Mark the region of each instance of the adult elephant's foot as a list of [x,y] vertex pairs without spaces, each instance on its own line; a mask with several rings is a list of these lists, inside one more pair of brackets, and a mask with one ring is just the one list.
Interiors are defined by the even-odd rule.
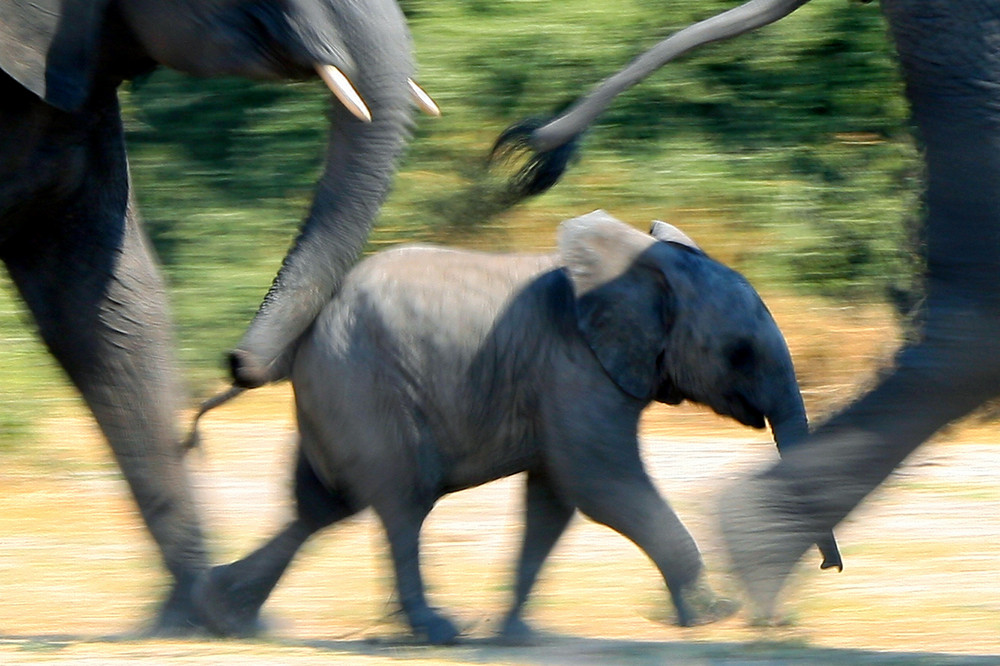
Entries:
[[200,621],[207,632],[220,636],[231,637],[249,637],[257,635],[265,629],[260,619],[260,609],[271,588],[262,591],[246,584],[233,573],[233,565],[222,565],[207,570],[196,582],[193,597]]
[[734,600],[718,596],[702,577],[693,583],[683,588],[679,594],[671,594],[677,614],[676,622],[679,626],[688,627],[708,624],[728,618],[737,613],[740,608],[740,603]]
[[801,512],[797,509],[793,494],[787,490],[781,480],[773,477],[757,476],[743,481],[725,492],[719,502],[719,520],[724,543],[728,551],[733,572],[742,584],[750,600],[751,623],[757,625],[770,625],[780,623],[776,610],[778,596],[795,565],[808,548],[823,535],[807,528]]
[[453,622],[429,607],[412,613],[407,613],[412,632],[416,638],[432,645],[451,645],[457,641],[460,631]]

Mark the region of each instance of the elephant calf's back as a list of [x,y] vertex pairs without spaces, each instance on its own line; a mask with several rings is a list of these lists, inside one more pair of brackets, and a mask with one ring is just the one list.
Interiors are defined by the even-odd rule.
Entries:
[[[497,367],[519,356],[504,348],[497,353],[495,327],[526,284],[555,262],[549,256],[497,255],[423,246],[411,246],[380,253],[358,264],[300,346],[292,375],[303,428],[315,430],[322,440],[337,438],[336,450],[321,453],[338,472],[353,460],[385,461],[424,443],[439,454],[452,472],[441,484],[455,489],[519,471],[530,452],[524,442],[525,425],[502,422],[497,415],[523,414],[523,409],[505,404],[523,397],[523,390],[508,390],[509,368]],[[478,460],[483,448],[493,448],[488,461]],[[484,475],[480,468],[496,468]]]
[[320,315],[315,332],[310,336],[314,343],[331,344],[342,354],[353,344],[349,357],[355,358],[361,344],[368,346],[370,353],[416,355],[437,350],[453,357],[478,347],[488,335],[495,320],[516,293],[541,272],[555,264],[554,258],[542,255],[513,255],[493,254],[422,245],[413,245],[382,252],[361,262],[348,276],[341,290]]

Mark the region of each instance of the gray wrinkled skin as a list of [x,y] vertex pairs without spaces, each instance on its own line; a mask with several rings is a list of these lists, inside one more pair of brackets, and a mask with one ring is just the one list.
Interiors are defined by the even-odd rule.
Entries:
[[734,604],[716,598],[701,579],[702,561],[694,540],[651,483],[640,460],[637,433],[639,414],[652,400],[700,402],[749,426],[771,428],[790,445],[807,432],[805,414],[785,340],[758,295],[741,276],[707,257],[684,236],[658,222],[653,231],[674,242],[656,241],[600,211],[562,223],[557,256],[495,255],[426,246],[395,248],[361,262],[297,348],[292,374],[301,440],[296,479],[297,518],[265,546],[241,561],[214,569],[200,585],[199,597],[211,625],[219,632],[241,635],[255,632],[259,609],[300,546],[314,532],[370,505],[384,524],[391,548],[400,602],[415,634],[434,644],[456,640],[457,627],[427,604],[419,571],[419,528],[440,496],[518,472],[527,471],[526,526],[513,603],[501,627],[504,640],[524,641],[531,633],[520,613],[542,564],[575,510],[620,532],[646,552],[663,575],[682,625],[711,621],[735,612]]
[[[193,74],[292,79],[315,77],[314,63],[335,64],[345,72],[373,111],[373,123],[363,123],[335,104],[327,160],[313,207],[253,329],[243,357],[264,368],[280,367],[278,360],[325,304],[364,243],[388,186],[408,131],[410,112],[406,79],[412,72],[409,36],[403,16],[393,0],[159,0],[15,1],[0,2],[0,255],[49,348],[84,397],[110,445],[175,584],[153,630],[162,633],[189,633],[198,622],[191,603],[192,583],[208,563],[198,512],[193,498],[176,427],[176,413],[185,399],[177,375],[172,327],[164,285],[135,207],[117,98],[119,83],[162,64]],[[300,297],[303,292],[321,294],[316,301]]]

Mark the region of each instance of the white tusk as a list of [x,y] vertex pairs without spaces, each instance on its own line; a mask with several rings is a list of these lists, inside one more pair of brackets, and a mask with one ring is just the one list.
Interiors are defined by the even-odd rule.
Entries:
[[364,122],[371,122],[372,118],[370,111],[364,101],[345,75],[336,67],[332,65],[316,65],[316,70],[328,87],[339,100],[351,113]]
[[423,111],[429,115],[437,117],[441,115],[440,109],[430,96],[414,81],[408,78],[407,79],[411,94],[417,106]]

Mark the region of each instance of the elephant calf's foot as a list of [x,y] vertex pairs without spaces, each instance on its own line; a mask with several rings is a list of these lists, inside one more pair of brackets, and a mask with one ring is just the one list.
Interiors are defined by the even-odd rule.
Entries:
[[504,645],[519,646],[528,646],[537,644],[538,640],[538,635],[520,616],[508,615],[504,621],[503,625],[500,631],[497,635],[497,641]]
[[243,585],[231,575],[230,566],[217,566],[204,573],[195,586],[194,597],[202,623],[206,630],[219,636],[236,637],[250,637],[261,633],[264,628],[259,616],[260,609],[267,592],[262,595],[258,591]]
[[206,629],[193,597],[195,584],[191,581],[185,581],[176,583],[168,597],[161,607],[153,624],[142,632],[146,637],[185,637],[205,633]]
[[717,596],[702,578],[681,590],[680,594],[672,595],[677,614],[676,622],[679,626],[688,627],[713,623],[730,617],[738,612],[740,608],[740,602],[728,598]]
[[454,623],[431,608],[427,608],[409,615],[409,622],[413,633],[416,638],[432,645],[450,645],[456,642],[460,632]]

